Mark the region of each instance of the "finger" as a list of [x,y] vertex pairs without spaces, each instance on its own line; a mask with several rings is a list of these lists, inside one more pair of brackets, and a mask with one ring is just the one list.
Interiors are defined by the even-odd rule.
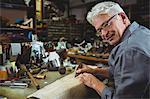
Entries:
[[83,67],[83,63],[80,63],[78,67],[78,68],[82,68]]
[[80,63],[78,67],[76,69],[76,73],[80,73],[87,72],[87,67],[86,69],[87,65],[86,64]]
[[76,77],[82,73],[80,73],[81,71],[80,70],[76,70],[75,73],[75,77]]
[[81,78],[82,76],[82,74],[80,74],[75,78]]
[[88,76],[93,74],[87,73],[83,73],[83,76]]
[[81,71],[81,69],[79,69],[75,71],[77,72],[75,73],[80,73]]
[[77,73],[80,73],[80,69],[78,68],[82,68],[81,67],[80,63],[75,69],[76,74]]
[[83,65],[81,62],[76,69],[76,73],[80,73],[84,71],[83,68],[84,70]]
[[80,63],[76,68],[77,71],[79,69],[82,68],[82,63]]
[[80,80],[83,84],[84,80],[83,74],[81,74],[75,78],[79,79],[79,82]]
[[87,72],[87,69],[85,68],[81,68],[83,69],[79,69],[75,72],[78,73],[82,73]]
[[95,78],[96,78],[96,77],[89,73],[83,73],[83,76],[86,78],[92,78],[90,77]]

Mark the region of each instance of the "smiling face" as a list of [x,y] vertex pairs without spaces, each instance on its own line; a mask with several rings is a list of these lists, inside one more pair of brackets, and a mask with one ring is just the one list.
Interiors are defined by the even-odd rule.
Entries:
[[109,16],[108,14],[99,15],[94,18],[92,26],[93,25],[97,31],[98,35],[100,35],[102,39],[106,42],[107,42],[111,45],[113,45],[117,44],[120,40],[125,30],[130,23],[128,19],[124,13],[119,13],[121,14],[117,14],[113,16]]

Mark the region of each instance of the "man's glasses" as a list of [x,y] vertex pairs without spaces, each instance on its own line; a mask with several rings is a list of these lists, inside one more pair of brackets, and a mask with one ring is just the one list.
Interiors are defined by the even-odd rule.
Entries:
[[96,30],[97,31],[96,35],[99,37],[101,34],[101,30],[111,25],[110,22],[117,14],[114,15],[102,24],[101,27]]

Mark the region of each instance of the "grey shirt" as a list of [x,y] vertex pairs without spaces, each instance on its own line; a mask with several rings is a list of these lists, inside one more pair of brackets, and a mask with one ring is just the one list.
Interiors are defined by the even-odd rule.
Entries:
[[107,87],[103,90],[101,98],[104,99],[142,99],[145,97],[150,98],[150,96],[148,96],[150,87],[150,30],[142,26],[135,22],[133,22],[125,31],[120,43],[113,49],[109,58],[109,63],[110,67],[109,69],[110,77],[112,77],[114,79],[115,87],[114,89]]

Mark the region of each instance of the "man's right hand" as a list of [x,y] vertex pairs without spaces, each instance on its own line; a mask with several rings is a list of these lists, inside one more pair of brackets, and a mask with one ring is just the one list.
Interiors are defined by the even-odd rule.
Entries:
[[77,67],[75,71],[76,73],[75,77],[82,73],[87,73],[96,74],[100,74],[104,76],[105,77],[109,77],[108,67],[104,68],[99,68],[96,66],[87,65],[82,63],[78,66]]
[[96,66],[92,66],[81,63],[82,64],[78,64],[80,65],[76,68],[76,73],[78,74],[87,72],[85,73],[94,73],[95,72],[95,68],[98,68]]

